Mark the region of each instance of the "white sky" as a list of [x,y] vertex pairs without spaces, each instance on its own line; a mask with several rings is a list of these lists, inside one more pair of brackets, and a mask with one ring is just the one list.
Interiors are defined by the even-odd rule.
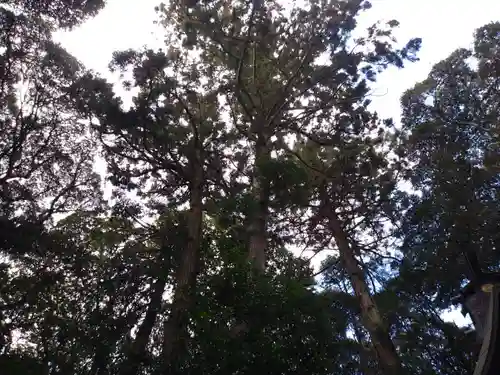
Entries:
[[[476,0],[472,2],[465,0],[372,0],[373,8],[365,14],[361,20],[363,25],[368,25],[378,20],[397,19],[401,24],[397,34],[399,41],[404,42],[413,37],[421,37],[424,42],[419,56],[421,61],[409,65],[403,70],[391,69],[380,76],[373,101],[374,108],[384,117],[393,117],[396,121],[400,115],[399,101],[401,94],[419,81],[425,79],[431,67],[436,63],[445,58],[458,47],[471,47],[474,30],[490,22],[500,20],[500,0]],[[152,23],[156,16],[153,8],[162,0],[108,0],[108,4],[100,14],[71,32],[58,33],[54,36],[66,49],[84,63],[87,67],[97,71],[110,78],[107,68],[113,51],[140,47],[144,45],[162,47],[161,34],[155,32],[158,28]],[[467,322],[457,311],[445,314],[445,320],[454,320],[458,325]]]
[[[402,92],[426,77],[429,70],[435,63],[445,58],[458,47],[468,47],[472,44],[473,30],[489,22],[500,20],[500,0],[476,0],[472,2],[465,0],[372,0],[373,6],[361,19],[363,24],[369,24],[377,20],[398,19],[401,24],[397,34],[399,40],[403,42],[413,37],[422,37],[423,46],[419,56],[421,61],[409,65],[403,70],[392,69],[384,73],[378,81],[378,88],[373,99],[374,107],[384,117],[399,117],[399,99]],[[152,46],[162,46],[161,35],[153,35],[157,29],[153,22],[155,18],[154,6],[162,0],[108,0],[108,4],[100,14],[72,32],[57,33],[56,38],[70,52],[82,61],[86,66],[99,72],[105,74],[113,51],[143,46],[145,44]]]

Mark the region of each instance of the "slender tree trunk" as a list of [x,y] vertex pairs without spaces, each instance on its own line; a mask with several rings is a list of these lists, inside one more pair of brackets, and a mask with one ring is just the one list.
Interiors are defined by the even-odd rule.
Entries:
[[255,266],[258,271],[264,273],[266,266],[267,238],[267,228],[268,214],[269,196],[268,185],[261,173],[261,164],[266,162],[269,156],[266,147],[263,135],[259,135],[256,145],[255,156],[256,154],[255,169],[256,175],[253,182],[253,193],[256,203],[255,209],[250,226],[249,252],[248,257],[253,261]]
[[138,372],[145,359],[147,345],[153,328],[162,304],[162,298],[166,283],[166,279],[164,278],[155,282],[152,288],[151,300],[148,307],[144,320],[139,328],[135,339],[128,351],[127,357],[122,366],[120,373],[122,375],[136,375]]
[[371,295],[367,285],[364,272],[358,263],[346,235],[336,214],[333,210],[329,209],[324,212],[328,220],[329,227],[333,234],[340,253],[340,256],[344,266],[349,275],[353,289],[360,303],[362,318],[365,327],[369,333],[380,365],[385,374],[390,375],[400,375],[404,373],[402,367],[399,356],[394,345],[380,313]]
[[192,179],[190,186],[190,208],[188,214],[188,239],[186,247],[183,253],[176,277],[176,285],[172,302],[172,306],[170,316],[164,328],[163,356],[165,368],[165,373],[168,374],[172,366],[178,358],[178,354],[186,347],[189,320],[188,313],[193,301],[193,290],[195,286],[198,272],[199,252],[201,243],[202,223],[202,195],[203,173],[200,154],[199,150],[196,150],[197,155],[191,163]]
[[[251,220],[249,226],[248,259],[252,261],[255,269],[260,273],[264,273],[266,268],[267,238],[267,229],[269,198],[269,191],[268,184],[265,180],[261,172],[262,163],[265,163],[269,157],[269,151],[267,150],[265,138],[263,134],[259,132],[255,150],[255,163],[254,167],[255,175],[253,181],[253,196],[256,202],[255,209],[252,213]],[[244,321],[239,321],[231,329],[231,336],[236,337],[242,332],[248,331],[248,323]]]

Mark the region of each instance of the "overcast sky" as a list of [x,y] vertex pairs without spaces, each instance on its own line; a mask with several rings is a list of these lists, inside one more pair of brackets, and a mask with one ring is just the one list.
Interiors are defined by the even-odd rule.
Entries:
[[[376,110],[384,117],[399,117],[399,95],[418,81],[425,78],[430,68],[437,62],[448,56],[455,48],[471,46],[472,36],[475,29],[489,22],[500,20],[500,0],[372,0],[373,8],[361,17],[361,24],[368,25],[377,20],[398,19],[401,24],[397,33],[398,39],[402,42],[414,37],[421,37],[424,44],[419,55],[420,61],[409,65],[403,70],[391,69],[379,77],[378,86],[373,100]],[[155,33],[156,27],[153,23],[155,16],[154,8],[161,0],[108,0],[108,4],[100,14],[72,32],[58,33],[55,38],[88,67],[105,74],[113,51],[136,47],[140,47],[145,44],[152,46],[162,46],[161,35]]]
[[[454,50],[461,47],[471,47],[474,30],[490,22],[500,20],[500,1],[496,0],[372,0],[373,8],[360,19],[361,25],[368,25],[378,20],[396,19],[401,22],[397,35],[401,43],[413,37],[421,37],[424,42],[419,56],[421,61],[409,65],[403,70],[392,69],[386,72],[379,78],[373,102],[374,108],[384,117],[393,117],[397,120],[400,112],[399,99],[402,93],[427,76],[430,69],[434,64],[445,58]],[[113,51],[139,47],[146,45],[153,47],[162,45],[162,39],[153,22],[155,18],[154,6],[161,0],[108,0],[108,4],[100,14],[72,32],[57,33],[55,37],[66,49],[89,67],[107,76],[107,67]],[[459,313],[454,312],[447,315],[447,319],[453,319],[459,324],[465,322]]]

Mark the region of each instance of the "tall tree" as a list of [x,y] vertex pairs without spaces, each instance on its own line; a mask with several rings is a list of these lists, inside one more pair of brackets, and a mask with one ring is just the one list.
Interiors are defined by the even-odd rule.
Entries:
[[[398,23],[376,24],[355,40],[356,17],[370,5],[366,2],[309,1],[283,8],[278,1],[214,1],[170,2],[160,13],[168,35],[166,49],[116,52],[110,68],[122,71],[125,88],[133,91],[133,106],[125,108],[109,84],[85,70],[59,47],[50,42],[49,33],[57,26],[70,27],[94,13],[101,2],[79,2],[83,8],[64,10],[61,2],[12,2],[17,27],[6,26],[4,123],[0,164],[6,172],[2,189],[2,253],[12,262],[0,271],[0,360],[14,370],[51,374],[216,374],[261,372],[327,374],[465,374],[474,366],[474,344],[462,329],[442,321],[439,315],[461,283],[464,267],[453,267],[458,253],[474,244],[489,267],[497,267],[498,227],[498,24],[478,29],[474,51],[460,50],[434,68],[429,78],[405,96],[402,133],[369,109],[370,84],[385,67],[415,60],[419,39],[399,49],[391,31]],[[110,206],[99,207],[98,180],[91,173],[96,141],[103,147],[115,193]],[[315,253],[330,248],[336,255],[328,261],[322,291],[315,288],[309,258],[291,256],[289,247],[300,247]],[[422,195],[409,197],[396,189],[403,171]],[[54,225],[52,216],[78,209],[77,213]],[[14,90],[29,80],[27,102]],[[403,238],[401,263],[393,241]],[[139,198],[136,205],[122,199],[131,194]],[[400,228],[400,238],[395,238],[391,225]],[[17,29],[26,39],[8,36]],[[84,124],[90,119],[94,125],[90,133]]]
[[[479,28],[475,33],[474,47],[470,50],[459,49],[433,67],[427,79],[417,84],[402,97],[404,137],[400,153],[408,162],[405,175],[416,191],[409,195],[407,211],[400,230],[403,258],[396,283],[399,296],[412,311],[422,314],[420,321],[431,315],[430,326],[418,323],[412,335],[425,333],[428,349],[421,358],[428,363],[423,366],[413,362],[412,366],[424,367],[435,373],[447,372],[461,374],[472,373],[479,348],[471,336],[465,335],[463,329],[439,322],[439,313],[450,307],[450,301],[458,292],[470,274],[463,257],[465,252],[476,252],[484,268],[498,269],[498,207],[500,146],[498,142],[498,66],[499,24],[493,23]],[[429,349],[435,345],[442,349],[435,351]]]
[[55,213],[61,213],[80,204],[93,203],[98,197],[98,180],[92,165],[94,147],[84,124],[72,108],[68,95],[71,85],[84,72],[81,65],[50,39],[50,27],[39,20],[26,17],[1,8],[2,21],[1,40],[3,48],[0,76],[1,82],[0,96],[1,116],[0,130],[2,134],[0,145],[0,191],[2,215],[9,217],[20,212],[43,221]]
[[79,25],[86,20],[94,16],[104,7],[106,0],[48,0],[40,2],[29,0],[2,0],[0,4],[2,4],[2,8],[6,8],[22,14],[24,16],[31,19],[37,19],[41,20],[53,28],[72,28]]
[[456,258],[462,258],[465,251],[476,251],[485,267],[498,268],[498,256],[496,250],[499,245],[498,227],[499,171],[500,146],[498,142],[498,84],[499,80],[498,61],[498,24],[490,24],[476,30],[474,50],[458,49],[448,58],[435,66],[427,79],[403,96],[403,123],[409,135],[404,145],[407,157],[413,165],[407,174],[416,189],[421,193],[420,197],[415,196],[403,233],[405,241],[403,248],[406,256],[405,268],[416,273],[425,273],[427,277],[419,279],[426,292],[437,293],[442,308],[446,307],[468,273],[465,261],[456,267]]
[[[78,208],[86,210],[95,209],[100,203],[99,177],[93,172],[94,142],[88,135],[88,129],[76,112],[69,97],[70,89],[75,80],[82,76],[84,70],[80,63],[51,39],[51,32],[60,26],[74,26],[95,13],[104,2],[97,1],[93,10],[80,8],[78,3],[2,1],[0,5],[0,165],[0,255],[2,264],[3,292],[0,298],[0,314],[2,367],[14,371],[46,373],[57,367],[72,371],[74,363],[62,362],[55,352],[67,350],[61,342],[68,337],[68,344],[75,342],[79,334],[72,324],[60,315],[76,313],[74,309],[56,306],[64,291],[66,300],[74,298],[74,290],[62,288],[58,283],[65,278],[63,270],[79,257],[65,254],[65,265],[53,259],[73,247],[62,240],[46,233],[56,214],[66,214]],[[31,346],[36,342],[43,348],[45,354]],[[53,12],[57,8],[63,10],[65,18],[60,18],[63,12]]]
[[[166,11],[165,23],[184,33],[186,45],[201,52],[201,57],[215,65],[220,63],[227,73],[226,112],[230,113],[233,127],[249,146],[247,160],[248,193],[254,202],[246,215],[249,232],[248,242],[249,258],[256,260],[257,269],[264,272],[270,225],[288,208],[297,202],[281,200],[275,207],[276,171],[291,165],[289,161],[301,156],[291,150],[287,140],[291,136],[305,139],[320,146],[341,147],[342,155],[350,151],[348,169],[357,163],[356,153],[365,149],[369,158],[361,172],[377,178],[378,165],[369,165],[383,163],[370,145],[347,148],[361,142],[359,134],[366,135],[374,126],[375,121],[365,109],[367,103],[362,103],[369,91],[365,79],[373,80],[377,71],[390,64],[401,66],[406,58],[413,59],[414,52],[418,49],[419,41],[414,39],[401,51],[393,50],[390,29],[398,24],[391,21],[385,31],[376,25],[369,29],[367,37],[353,40],[350,33],[355,28],[355,18],[361,10],[369,7],[368,3],[362,1],[345,3],[311,1],[303,7],[282,8],[277,2],[212,2],[205,3],[173,3]],[[363,273],[359,267],[338,219],[331,208],[328,212],[329,225],[338,245],[342,247],[343,262],[350,272],[354,288],[362,303],[365,322],[369,327],[383,366],[394,374],[401,371],[397,355],[387,334],[380,319],[372,319],[374,305],[370,298]],[[387,191],[381,192],[380,204],[372,191],[370,196],[358,204],[367,212],[376,212],[386,200]],[[383,191],[390,185],[390,171],[383,175]],[[366,47],[365,52],[352,52],[353,43]],[[341,184],[340,195],[348,196],[347,184]],[[321,193],[320,200],[324,206],[326,198],[325,193]],[[374,182],[361,181],[362,188]],[[334,115],[336,121],[332,123],[327,117]],[[354,170],[352,180],[359,177]],[[318,62],[323,57],[327,63]],[[373,219],[373,215],[364,219]]]
[[[150,51],[139,52],[125,51],[115,55],[113,66],[124,71],[131,66],[133,73],[133,81],[124,83],[126,87],[138,87],[139,93],[134,99],[134,106],[127,112],[121,108],[119,99],[113,97],[110,87],[100,81],[82,80],[82,86],[93,85],[100,87],[109,104],[99,108],[103,101],[95,102],[80,99],[81,109],[95,113],[101,124],[99,130],[110,164],[113,181],[131,190],[136,188],[154,215],[171,209],[184,211],[187,238],[184,249],[180,252],[170,316],[164,327],[163,359],[167,369],[175,364],[174,358],[187,350],[189,312],[192,307],[196,279],[200,269],[203,210],[204,201],[209,197],[212,181],[220,179],[221,159],[219,134],[223,131],[223,124],[216,109],[219,87],[202,82],[203,67],[190,60],[187,53],[172,45],[167,53]],[[187,204],[185,211],[182,206]]]

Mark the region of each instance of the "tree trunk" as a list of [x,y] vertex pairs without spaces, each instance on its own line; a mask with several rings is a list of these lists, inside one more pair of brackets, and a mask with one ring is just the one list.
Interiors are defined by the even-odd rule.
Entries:
[[365,279],[364,272],[357,262],[347,237],[335,212],[330,209],[325,211],[325,215],[328,220],[329,227],[333,234],[340,253],[340,256],[344,266],[350,277],[351,284],[360,303],[362,318],[365,327],[368,331],[380,365],[385,374],[390,375],[400,375],[404,373],[402,367],[399,356],[393,343],[389,333],[385,326],[381,315],[371,295]]
[[195,286],[198,272],[199,254],[201,243],[202,221],[202,195],[203,173],[199,151],[194,151],[198,154],[192,162],[192,180],[190,184],[190,208],[188,214],[188,239],[186,247],[183,253],[176,277],[176,285],[173,298],[170,316],[164,327],[163,356],[165,369],[165,373],[169,373],[173,363],[179,359],[178,355],[182,350],[186,348],[189,322],[188,313],[193,301],[193,290]]
[[[254,167],[255,175],[253,179],[253,196],[256,202],[255,210],[251,214],[251,219],[249,227],[248,259],[252,262],[255,269],[260,273],[264,273],[266,268],[267,236],[267,227],[269,199],[269,191],[268,184],[261,172],[261,164],[266,162],[269,157],[269,152],[266,147],[266,141],[263,133],[258,133],[258,136],[255,148],[255,163]],[[237,322],[230,330],[232,338],[238,336],[240,333],[248,331],[248,323],[244,321]]]
[[266,162],[269,157],[269,153],[266,148],[264,136],[259,133],[255,149],[255,175],[253,183],[253,195],[256,201],[256,205],[249,228],[250,233],[249,244],[249,251],[248,256],[254,263],[255,268],[262,273],[266,270],[267,237],[266,233],[268,216],[269,194],[268,184],[261,172],[261,164]]
[[164,278],[156,281],[152,288],[153,289],[150,302],[143,322],[139,328],[135,339],[128,351],[127,357],[122,366],[121,375],[136,375],[138,372],[145,359],[147,345],[153,328],[162,304],[162,298],[166,283],[166,279]]

